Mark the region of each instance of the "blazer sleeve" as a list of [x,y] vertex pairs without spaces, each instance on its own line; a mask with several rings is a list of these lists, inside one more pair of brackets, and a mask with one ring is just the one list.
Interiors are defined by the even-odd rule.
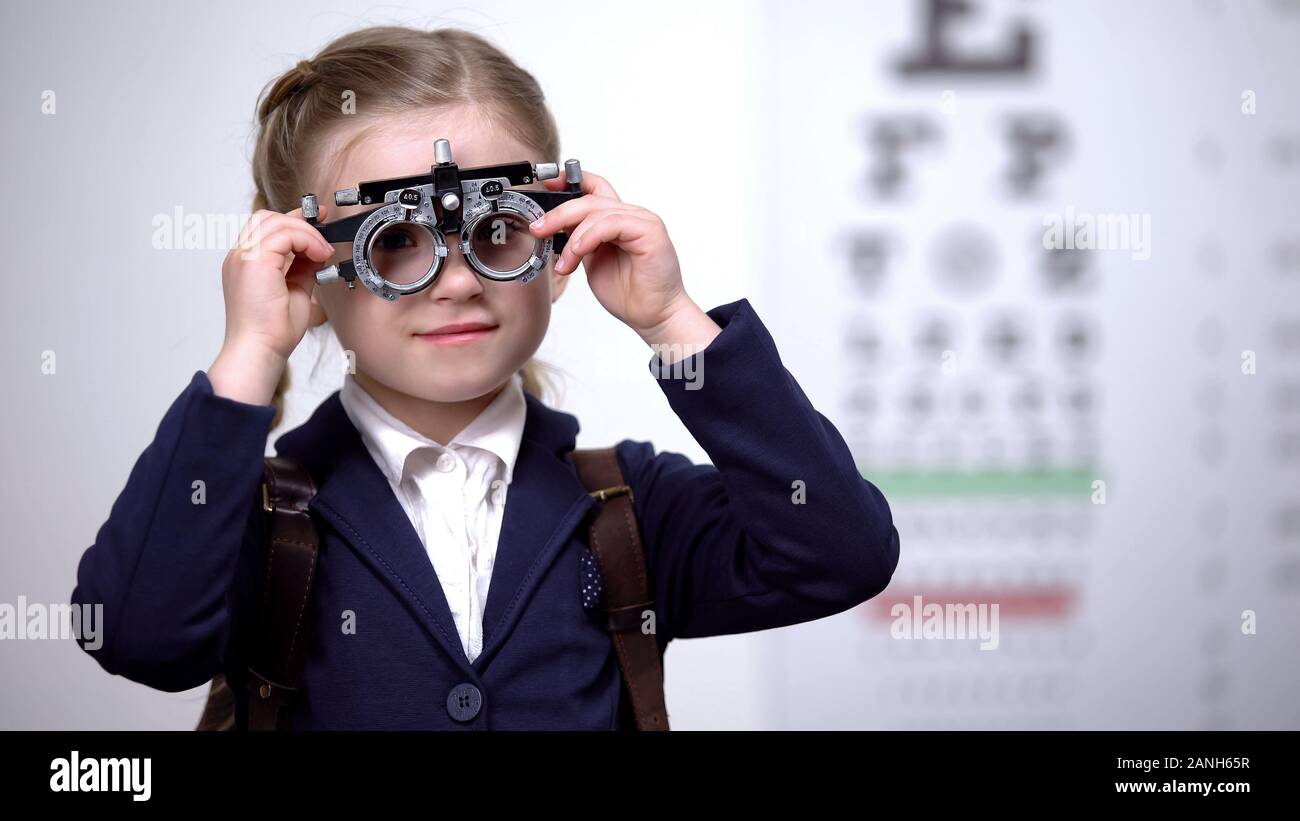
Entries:
[[161,690],[180,691],[201,685],[220,671],[233,623],[235,573],[257,517],[265,445],[275,413],[274,407],[248,404],[215,395],[205,372],[199,371],[167,410],[152,441],[137,460],[94,541],[81,557],[71,601],[75,605],[103,604],[102,641],[97,648],[80,638],[78,643],[108,671]]
[[648,364],[671,407],[712,460],[714,466],[694,465],[681,453],[656,452],[650,443],[623,439],[616,447],[633,499],[654,588],[656,628],[662,646],[670,639],[729,634],[786,626],[840,613],[884,591],[899,561],[899,536],[883,493],[862,477],[843,438],[829,420],[816,410],[781,361],[773,340],[746,298],[706,312],[723,330],[711,343],[675,364],[663,364],[656,353]]

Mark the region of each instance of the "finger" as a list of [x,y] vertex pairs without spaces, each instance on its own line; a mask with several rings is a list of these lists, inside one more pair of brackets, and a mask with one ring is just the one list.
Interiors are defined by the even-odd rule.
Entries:
[[[614,189],[605,178],[584,169],[582,175],[581,190],[584,195],[595,195],[608,197],[621,201]],[[568,184],[563,173],[558,177],[542,181],[549,190],[557,191],[566,189]]]
[[[329,246],[330,254],[326,261],[333,265],[351,258],[353,242],[349,240],[341,242],[324,242]],[[318,203],[318,213],[313,230],[327,222],[329,218],[328,207],[322,203]],[[302,208],[298,208],[286,213],[286,216],[295,217],[301,217]],[[317,234],[324,240],[323,234],[316,230]]]
[[245,259],[254,259],[270,254],[278,255],[284,258],[282,264],[287,264],[289,255],[303,255],[319,263],[324,263],[335,254],[334,248],[313,228],[300,219],[277,221],[273,218],[264,219],[258,236],[254,237]]
[[[301,216],[301,207],[282,214],[274,211],[264,210],[256,212],[246,225],[241,234],[241,244],[245,246],[251,246],[259,242],[267,235],[286,226],[306,228],[319,235],[318,231]],[[324,243],[324,236],[320,238]]]
[[632,210],[638,208],[620,201],[597,195],[589,195],[564,202],[544,214],[539,221],[530,225],[530,232],[536,237],[541,238],[552,235],[559,231],[572,229],[595,212],[601,210]]
[[574,236],[566,245],[562,254],[555,264],[556,273],[571,273],[582,259],[593,253],[604,243],[613,243],[635,254],[640,250],[629,246],[648,235],[652,230],[653,222],[639,215],[628,212],[612,211],[597,215],[579,227]]
[[258,210],[253,213],[240,230],[236,242],[236,247],[242,250],[247,250],[252,247],[253,239],[261,229],[261,223],[269,216],[269,212],[262,210]]
[[602,212],[595,212],[572,232],[566,245],[566,250],[572,248],[575,254],[580,257],[593,253],[600,241],[591,237],[591,231],[603,224],[612,216],[628,216],[639,228],[638,237],[647,235],[654,230],[659,223],[658,217],[645,209],[610,209]]
[[[260,216],[255,215],[256,221],[250,220],[245,232],[241,236],[240,247],[246,259],[254,258],[261,252],[283,253],[305,253],[312,258],[322,262],[334,255],[335,249],[319,232],[299,215],[292,212],[286,214],[270,212]],[[279,235],[287,233],[303,238],[296,248]]]
[[265,234],[272,226],[279,225],[283,218],[301,218],[301,207],[282,214],[269,209],[261,209],[253,213],[241,231],[239,238],[241,244],[250,245],[260,236],[254,232],[260,231]]
[[296,288],[310,297],[316,285],[316,271],[319,266],[307,257],[298,255],[288,266],[285,275],[286,285],[291,288]]
[[[337,264],[352,258],[353,241],[347,241],[331,243],[326,241],[330,248],[330,255],[325,261],[330,264]],[[318,203],[318,213],[315,225],[320,226],[328,222],[329,211],[327,206],[322,203]],[[287,213],[291,216],[301,216],[301,208]]]
[[[333,251],[333,245],[324,238],[315,225],[306,221],[302,214],[302,209],[298,208],[285,214],[282,221],[288,225],[297,228],[304,228],[321,243],[322,247],[326,247]],[[317,224],[324,222],[327,211],[324,206],[320,206],[317,220]]]

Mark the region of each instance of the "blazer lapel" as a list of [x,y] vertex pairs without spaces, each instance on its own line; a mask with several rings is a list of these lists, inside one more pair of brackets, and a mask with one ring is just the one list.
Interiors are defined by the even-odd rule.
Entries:
[[386,581],[396,597],[401,599],[430,634],[467,674],[470,663],[464,652],[447,600],[424,546],[382,472],[371,457],[335,392],[326,399],[307,423],[275,441],[278,453],[297,458],[308,468],[317,484],[317,493],[309,505],[345,539],[378,576]]
[[484,647],[473,666],[482,672],[517,622],[522,609],[534,591],[539,580],[594,504],[565,455],[573,450],[579,428],[576,417],[550,408],[527,393],[527,416],[520,449],[508,491],[488,597],[484,612]]
[[[473,666],[480,671],[488,664],[517,622],[520,614],[544,572],[555,559],[577,526],[595,503],[574,476],[566,472],[562,465],[538,446],[525,440],[508,493],[497,553],[484,614],[484,647]],[[580,595],[576,584],[572,593],[576,599]]]
[[[387,481],[365,447],[335,393],[326,399],[306,423],[276,439],[277,452],[300,460],[316,479],[318,491],[310,506],[342,536],[402,600],[430,634],[467,674],[471,670],[440,582],[423,545]],[[553,409],[526,393],[527,413],[520,449],[509,488],[483,621],[484,647],[472,668],[480,673],[511,631],[539,578],[595,504],[564,455],[573,449],[579,427],[575,417]]]

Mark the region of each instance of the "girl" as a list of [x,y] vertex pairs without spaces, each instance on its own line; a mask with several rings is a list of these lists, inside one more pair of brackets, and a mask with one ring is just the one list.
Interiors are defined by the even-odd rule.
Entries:
[[[620,729],[620,670],[606,626],[584,606],[585,515],[594,505],[565,456],[574,449],[578,421],[543,404],[534,363],[556,301],[579,263],[598,302],[654,349],[649,368],[672,408],[715,463],[706,467],[642,441],[622,440],[615,448],[642,532],[660,654],[670,640],[768,629],[825,617],[857,605],[884,590],[898,562],[899,542],[885,498],[860,475],[841,435],[812,405],[783,365],[770,334],[745,298],[704,311],[686,294],[673,245],[657,215],[622,201],[607,180],[586,171],[581,196],[556,207],[530,229],[537,238],[567,232],[568,244],[547,270],[525,286],[481,278],[452,247],[441,274],[425,291],[390,302],[364,289],[316,285],[315,272],[351,253],[326,241],[294,206],[303,192],[324,192],[429,170],[435,138],[448,138],[462,167],[520,161],[559,162],[558,132],[535,79],[487,41],[465,31],[378,27],[347,34],[275,81],[261,99],[253,168],[256,214],[222,268],[227,330],[219,355],[175,399],[79,566],[74,603],[103,603],[107,635],[92,655],[108,671],[170,692],[194,688],[223,672],[239,693],[241,620],[257,602],[265,564],[260,485],[265,440],[278,418],[288,359],[308,328],[327,322],[355,358],[355,369],[304,425],[277,438],[276,451],[305,465],[316,487],[309,509],[323,538],[312,596],[302,684],[288,722],[293,728]],[[322,207],[322,223],[364,209]],[[339,104],[344,91],[355,94],[356,115]],[[563,178],[523,187],[563,190]],[[446,333],[468,323],[478,331]]]

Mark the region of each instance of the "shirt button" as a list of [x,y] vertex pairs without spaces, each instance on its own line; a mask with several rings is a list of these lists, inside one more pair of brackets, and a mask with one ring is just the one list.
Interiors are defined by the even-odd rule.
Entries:
[[451,453],[444,452],[437,459],[436,464],[439,470],[444,472],[448,472],[454,469],[456,461],[455,457]]
[[467,722],[471,720],[479,713],[482,702],[481,692],[474,685],[467,683],[462,683],[452,689],[447,698],[447,708],[451,717],[458,722]]

